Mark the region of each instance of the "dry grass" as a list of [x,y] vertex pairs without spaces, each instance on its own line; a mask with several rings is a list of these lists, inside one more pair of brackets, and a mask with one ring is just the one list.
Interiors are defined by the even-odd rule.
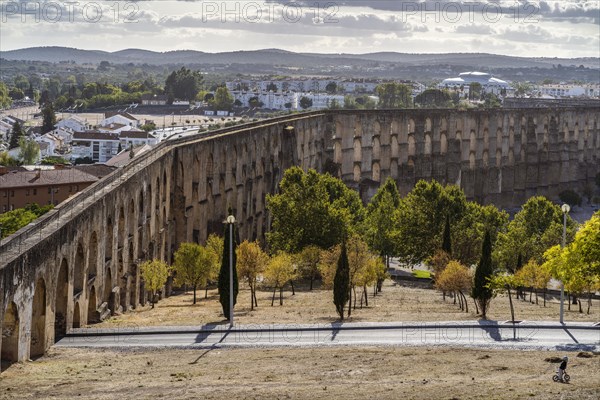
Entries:
[[482,350],[368,347],[364,348],[339,347],[311,349],[273,349],[120,351],[112,350],[51,349],[48,355],[31,363],[13,365],[0,376],[0,399],[155,399],[159,398],[174,399],[340,399],[521,399],[529,397],[540,399],[597,399],[599,395],[600,357],[584,358],[572,356],[568,370],[572,377],[570,384],[553,383],[551,377],[558,365],[543,361],[555,353],[527,351],[522,352]]
[[[384,284],[383,291],[378,296],[372,297],[372,288],[369,293],[369,306],[355,309],[348,321],[354,322],[435,321],[451,321],[474,320],[478,318],[472,300],[469,301],[469,313],[461,312],[449,297],[443,302],[441,293],[430,289],[402,286],[389,280]],[[293,297],[289,289],[284,292],[283,306],[279,306],[278,296],[275,301],[275,306],[271,307],[271,291],[259,291],[257,295],[259,307],[250,311],[250,290],[241,289],[235,310],[236,324],[306,323],[329,323],[337,320],[331,290],[319,290],[309,291],[303,286]],[[197,325],[223,322],[222,313],[216,290],[211,290],[208,299],[204,299],[204,291],[198,291],[199,302],[194,306],[192,293],[175,295],[160,301],[152,311],[149,305],[112,318],[95,327],[170,325]],[[538,306],[521,300],[514,300],[516,320],[558,320],[559,307],[557,299],[549,299],[545,308],[540,295]],[[503,321],[510,319],[510,310],[507,296],[498,296],[492,302],[488,319]],[[578,307],[573,305],[570,312],[565,306],[565,321],[600,321],[600,303],[595,299],[589,315],[577,313]]]

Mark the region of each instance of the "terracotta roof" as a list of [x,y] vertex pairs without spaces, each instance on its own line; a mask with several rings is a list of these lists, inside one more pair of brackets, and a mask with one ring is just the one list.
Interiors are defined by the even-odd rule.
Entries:
[[92,175],[86,172],[76,169],[69,168],[67,169],[37,171],[26,171],[10,172],[4,175],[0,176],[0,189],[11,188],[19,188],[56,185],[75,183],[89,183],[97,181],[98,177]]
[[73,137],[73,141],[80,140],[118,140],[118,136],[112,133],[108,133],[96,131],[86,131],[82,132],[74,132]]
[[72,167],[74,168],[100,178],[108,175],[117,168],[104,164],[91,164],[89,165],[79,165]]

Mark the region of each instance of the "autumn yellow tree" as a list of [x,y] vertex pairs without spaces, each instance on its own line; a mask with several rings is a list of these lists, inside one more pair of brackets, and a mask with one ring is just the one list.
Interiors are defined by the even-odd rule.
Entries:
[[159,260],[154,260],[150,261],[147,261],[140,265],[141,276],[144,281],[145,288],[150,291],[152,308],[154,308],[155,300],[157,291],[163,287],[169,275],[169,268],[167,264]]
[[265,269],[269,261],[269,257],[261,248],[258,242],[251,242],[245,241],[240,244],[236,250],[237,254],[237,270],[239,278],[244,280],[249,285],[251,296],[251,310],[258,306],[257,301],[256,294],[257,278]]
[[516,281],[522,286],[530,288],[530,296],[529,301],[533,303],[532,297],[532,293],[535,292],[535,303],[538,304],[538,292],[543,289],[544,297],[544,307],[546,304],[546,295],[547,286],[550,280],[551,276],[549,268],[543,265],[538,264],[535,259],[531,259],[528,263],[521,268],[515,275]]
[[214,260],[209,272],[207,285],[205,289],[205,298],[208,298],[208,284],[215,283],[218,279],[219,272],[220,268],[220,261],[223,253],[224,241],[223,237],[219,236],[215,234],[210,234],[207,240],[206,244],[206,248],[213,254]]
[[313,286],[314,280],[318,278],[319,272],[319,263],[321,255],[321,250],[318,246],[310,245],[305,247],[301,252],[295,255],[296,263],[298,266],[298,270],[299,276],[305,279],[309,279],[310,283],[310,290],[313,291]]
[[337,245],[327,250],[321,250],[320,255],[318,267],[319,272],[322,278],[322,284],[323,288],[331,289],[333,287],[333,283],[338,261],[340,257],[341,251],[341,246]]
[[206,286],[211,273],[211,269],[215,262],[214,254],[201,245],[194,243],[182,243],[179,248],[175,253],[175,261],[173,265],[173,269],[175,273],[175,282],[180,285],[191,285],[193,289],[193,304],[197,303],[196,291],[198,287]]
[[280,252],[269,260],[267,267],[264,272],[264,276],[266,284],[273,288],[272,306],[274,305],[275,295],[278,288],[279,292],[280,305],[283,305],[283,290],[286,284],[296,278],[296,271],[293,263],[293,259],[291,255],[285,252]]
[[468,313],[468,305],[466,297],[464,293],[470,291],[472,285],[473,277],[470,270],[459,262],[454,260],[449,262],[445,269],[442,272],[436,279],[436,288],[441,291],[455,293],[455,299],[458,298],[459,302],[459,307],[463,310]]

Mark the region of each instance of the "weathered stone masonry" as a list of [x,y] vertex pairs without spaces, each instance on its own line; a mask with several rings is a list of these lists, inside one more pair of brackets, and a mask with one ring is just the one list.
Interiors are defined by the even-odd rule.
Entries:
[[124,312],[146,302],[147,295],[139,275],[139,265],[143,260],[158,258],[169,261],[178,244],[186,241],[203,242],[211,232],[221,232],[228,205],[234,209],[241,238],[263,240],[270,223],[265,208],[265,195],[275,191],[285,169],[294,165],[333,173],[358,190],[366,201],[388,176],[394,176],[402,193],[408,192],[418,179],[432,179],[460,185],[470,199],[502,206],[519,205],[530,195],[541,194],[553,197],[566,188],[580,188],[599,172],[600,138],[598,109],[592,108],[480,111],[435,110],[318,112],[289,116],[163,143],[131,165],[116,172],[61,205],[30,227],[3,241],[0,256],[0,319],[2,334],[0,349],[4,361],[20,361],[42,354],[61,335],[73,328],[98,321],[116,312]]

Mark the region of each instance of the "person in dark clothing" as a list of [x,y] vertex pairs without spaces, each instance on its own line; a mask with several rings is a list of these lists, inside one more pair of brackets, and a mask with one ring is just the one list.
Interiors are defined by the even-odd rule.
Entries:
[[561,381],[563,381],[563,377],[565,373],[567,367],[568,361],[568,357],[566,356],[564,356],[558,370],[558,375]]

